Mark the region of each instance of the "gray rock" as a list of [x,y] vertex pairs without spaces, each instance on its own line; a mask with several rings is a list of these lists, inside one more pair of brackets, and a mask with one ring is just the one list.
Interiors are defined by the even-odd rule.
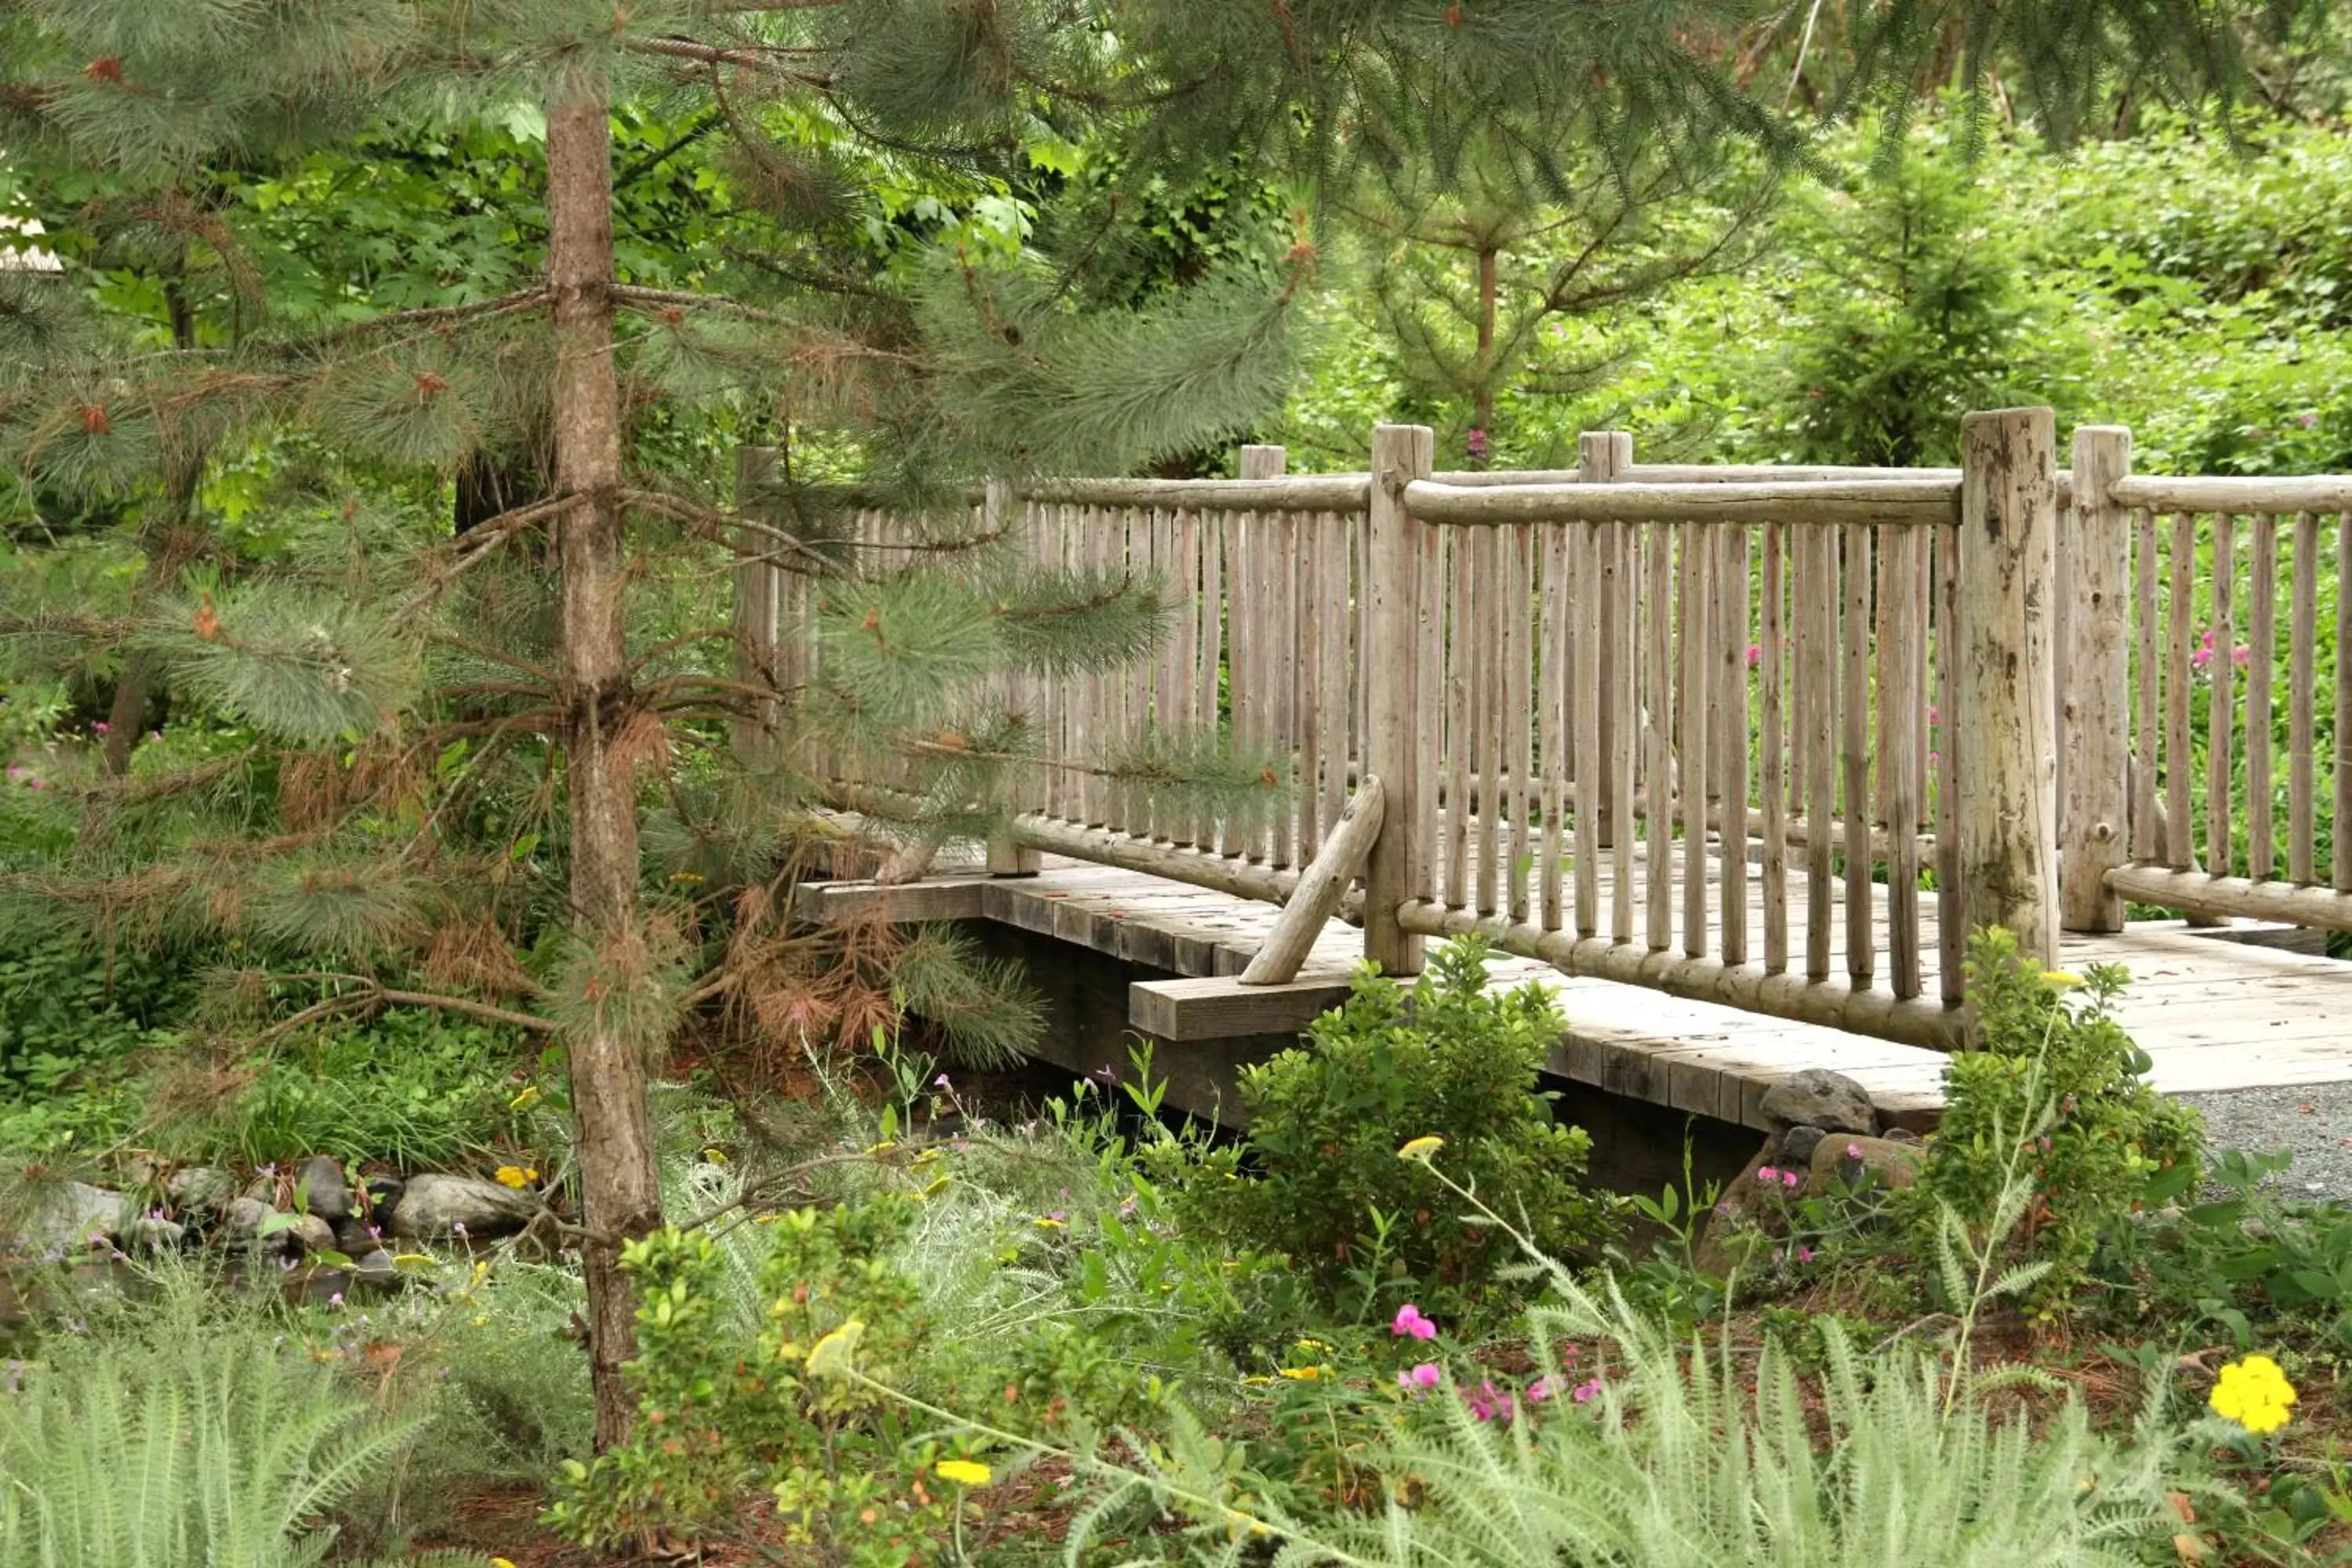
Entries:
[[1793,1167],[1803,1167],[1809,1164],[1815,1149],[1826,1134],[1823,1129],[1816,1126],[1796,1125],[1782,1132],[1780,1140],[1780,1159],[1784,1164]]
[[175,1250],[183,1244],[186,1232],[184,1226],[174,1221],[147,1215],[132,1221],[126,1228],[124,1245],[133,1250],[153,1252]]
[[240,1196],[231,1200],[221,1212],[220,1232],[230,1240],[250,1242],[259,1237],[262,1226],[276,1211],[269,1205],[255,1198]]
[[210,1167],[190,1166],[173,1171],[163,1183],[163,1193],[173,1208],[184,1213],[219,1214],[226,1210],[237,1198],[236,1180],[227,1172]]
[[1765,1093],[1759,1106],[1765,1117],[1779,1127],[1809,1126],[1832,1132],[1875,1134],[1878,1124],[1874,1107],[1866,1090],[1852,1079],[1827,1069],[1811,1068],[1782,1079]]
[[356,1259],[352,1277],[353,1285],[381,1294],[389,1294],[400,1289],[403,1281],[390,1252],[378,1249],[361,1256]]
[[297,1205],[310,1215],[331,1223],[350,1217],[353,1212],[353,1198],[341,1164],[328,1156],[314,1156],[302,1162],[297,1170]]
[[393,1233],[406,1238],[446,1237],[461,1223],[470,1237],[480,1237],[509,1234],[522,1228],[541,1207],[537,1195],[515,1191],[493,1182],[460,1175],[428,1173],[410,1177],[394,1215]]
[[332,1228],[325,1220],[315,1215],[299,1215],[291,1230],[285,1232],[301,1246],[302,1250],[313,1253],[320,1253],[335,1249],[335,1236]]
[[1867,1136],[1825,1138],[1813,1152],[1808,1192],[1817,1194],[1827,1192],[1838,1178],[1852,1184],[1866,1174],[1884,1189],[1901,1189],[1916,1184],[1927,1153],[1921,1145]]
[[71,1254],[89,1247],[93,1238],[105,1239],[119,1236],[127,1219],[129,1205],[123,1194],[73,1180],[40,1189],[18,1243],[29,1251]]

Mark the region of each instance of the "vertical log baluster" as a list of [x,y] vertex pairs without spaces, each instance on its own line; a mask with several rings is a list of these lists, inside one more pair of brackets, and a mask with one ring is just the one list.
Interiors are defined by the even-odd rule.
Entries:
[[2316,590],[2321,570],[2317,518],[2313,512],[2297,514],[2293,535],[2290,675],[2290,760],[2288,879],[2298,885],[2309,885],[2315,880],[2315,750]]
[[1787,864],[1787,744],[1783,702],[1785,644],[1784,627],[1786,524],[1771,523],[1764,528],[1759,656],[1760,798],[1763,842],[1761,877],[1764,925],[1764,967],[1769,974],[1786,972],[1789,955]]

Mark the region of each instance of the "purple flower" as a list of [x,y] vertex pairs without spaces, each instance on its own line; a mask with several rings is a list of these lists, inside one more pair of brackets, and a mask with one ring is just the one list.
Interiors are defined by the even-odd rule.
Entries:
[[1442,1380],[1442,1373],[1438,1366],[1431,1363],[1423,1363],[1396,1374],[1399,1387],[1420,1397],[1427,1391],[1437,1387]]
[[949,1075],[943,1072],[935,1078],[933,1088],[945,1089],[950,1087],[950,1081]]
[[381,1229],[379,1226],[372,1225],[367,1227],[369,1237],[373,1240],[381,1240]]
[[1398,1337],[1409,1337],[1423,1342],[1433,1340],[1438,1332],[1437,1325],[1422,1312],[1414,1303],[1405,1303],[1398,1311],[1391,1325],[1391,1334]]
[[1581,1405],[1589,1403],[1601,1393],[1602,1386],[1601,1379],[1595,1376],[1578,1385],[1570,1391],[1570,1397],[1577,1404]]
[[2298,422],[2302,427],[2308,429],[2315,426],[2318,423],[2318,416],[2315,413],[2306,412],[2299,416]]
[[459,1239],[466,1239],[468,1234],[466,1225],[462,1220],[453,1222],[453,1235]]
[[341,1292],[338,1291],[331,1294],[329,1300],[330,1308],[340,1310],[345,1307],[345,1298]]
[[1107,1085],[1115,1085],[1118,1081],[1118,1076],[1115,1068],[1110,1064],[1104,1064],[1088,1076]]

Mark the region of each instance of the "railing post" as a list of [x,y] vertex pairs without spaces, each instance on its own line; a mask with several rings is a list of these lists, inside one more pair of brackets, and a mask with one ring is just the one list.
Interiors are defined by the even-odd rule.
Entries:
[[1430,847],[1415,840],[1424,795],[1434,788],[1432,751],[1417,722],[1419,680],[1437,678],[1421,668],[1423,602],[1435,588],[1421,582],[1423,525],[1409,516],[1402,495],[1406,485],[1433,471],[1433,432],[1427,426],[1380,424],[1374,428],[1370,463],[1367,638],[1360,666],[1367,687],[1368,722],[1363,769],[1387,782],[1393,794],[1367,861],[1364,914],[1365,955],[1386,973],[1417,973],[1423,966],[1423,939],[1400,928],[1396,912],[1425,882],[1419,868]]
[[[785,685],[779,631],[783,570],[762,552],[739,561],[734,569],[730,626],[733,634],[732,677],[741,686]],[[756,769],[774,763],[780,704],[774,697],[762,697],[730,724],[730,745],[740,764]],[[744,446],[736,452],[736,504],[739,513],[751,512],[761,493],[777,483],[781,458],[775,447]]]
[[1958,910],[1944,901],[1940,918],[2009,928],[2024,957],[2047,968],[2056,966],[2058,922],[2054,689],[2052,628],[2056,503],[2053,411],[2042,407],[1969,414],[1963,419],[1958,585],[1958,713],[1948,717],[1958,749]]
[[[1599,756],[1605,760],[1615,756],[1616,705],[1605,695],[1616,691],[1618,639],[1622,615],[1618,594],[1604,594],[1600,605],[1600,639],[1596,665],[1601,693]],[[1580,432],[1579,439],[1579,483],[1607,483],[1619,481],[1633,467],[1633,437],[1629,431]],[[1598,843],[1603,847],[1613,847],[1620,811],[1612,776],[1604,775],[1594,789]]]
[[[986,842],[986,869],[991,876],[1034,876],[1042,870],[1042,853],[1034,847],[1016,842],[1003,826]],[[1016,510],[1021,504],[1014,499],[1009,481],[992,478],[984,482],[982,533],[1002,538],[1017,520]],[[1028,676],[1010,673],[999,676],[998,696],[1007,710],[1024,712],[1034,718],[1037,694]],[[1008,813],[1015,816],[1042,803],[1035,798],[1017,795],[1005,803]],[[1025,773],[1015,777],[1026,783]],[[1030,548],[1025,539],[1021,548]]]
[[2059,695],[2063,803],[2060,862],[2062,924],[2067,931],[2119,932],[2125,924],[2125,901],[2105,884],[2106,874],[2125,862],[2129,808],[2128,641],[2129,525],[2126,511],[2110,500],[2110,487],[2131,471],[2131,434],[2121,426],[2081,426],[2074,433],[2072,533],[2063,548],[2068,597],[2059,621],[2067,641],[2060,665],[2067,673]]

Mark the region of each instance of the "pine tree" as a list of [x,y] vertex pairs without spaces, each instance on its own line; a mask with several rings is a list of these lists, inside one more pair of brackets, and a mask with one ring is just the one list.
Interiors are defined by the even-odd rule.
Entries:
[[[150,683],[233,726],[214,754],[142,764],[136,722],[115,725],[106,768],[52,795],[77,835],[69,852],[7,887],[17,929],[77,918],[110,943],[179,937],[240,945],[220,989],[222,1028],[249,1041],[396,1000],[469,1011],[560,1042],[572,1082],[599,1437],[626,1431],[630,1304],[614,1267],[620,1245],[659,1220],[647,1070],[684,1019],[718,1012],[780,1033],[841,1016],[862,957],[812,947],[782,927],[796,837],[822,794],[782,758],[746,771],[726,753],[727,725],[777,705],[789,727],[903,763],[914,780],[907,834],[978,830],[1024,752],[1022,716],[986,700],[994,670],[1115,661],[1148,640],[1157,611],[1150,585],[1020,573],[963,501],[982,476],[1132,468],[1242,430],[1279,392],[1293,305],[1329,202],[1352,185],[1372,129],[1508,114],[1576,140],[1575,161],[1622,169],[1702,119],[1765,130],[1726,66],[1740,15],[1680,0],[1360,0],[1348,4],[709,0],[5,0],[0,16],[0,147],[32,162],[94,173],[123,195],[124,237],[146,236],[242,290],[251,279],[233,226],[205,202],[222,172],[272,166],[385,126],[431,130],[469,112],[540,116],[544,268],[525,288],[316,327],[247,297],[236,333],[131,342],[65,289],[0,273],[0,447],[31,483],[119,510],[144,564],[139,590],[90,603],[69,558],[19,574],[3,621],[17,668],[120,668],[114,699],[133,718]],[[1125,219],[1118,184],[1062,190],[1071,207],[1031,237],[973,218],[987,203],[1055,196],[1034,149],[1096,149],[1132,184],[1229,167],[1237,150],[1303,193],[1297,243],[1133,310],[1086,309],[1085,271]],[[688,289],[637,282],[615,256],[613,110],[656,102],[709,142],[748,224]],[[777,558],[820,579],[829,676],[798,691],[738,678],[709,586],[739,558]],[[234,549],[205,512],[205,479],[260,432],[328,448],[276,512],[284,544]],[[772,492],[738,500],[661,440],[698,408],[782,430],[791,458]],[[842,460],[925,530],[924,569],[887,569],[850,544],[803,453]],[[2081,21],[2071,65],[2092,73],[2152,8],[2210,17],[2204,0],[1969,0],[1974,14]],[[875,190],[911,170],[954,189],[956,215],[872,266],[843,265],[842,236],[886,230]],[[418,528],[415,481],[520,455],[545,492],[470,509],[460,534]],[[965,974],[937,948],[896,955],[902,991]],[[1150,753],[1106,763],[1162,783],[1175,771]]]

